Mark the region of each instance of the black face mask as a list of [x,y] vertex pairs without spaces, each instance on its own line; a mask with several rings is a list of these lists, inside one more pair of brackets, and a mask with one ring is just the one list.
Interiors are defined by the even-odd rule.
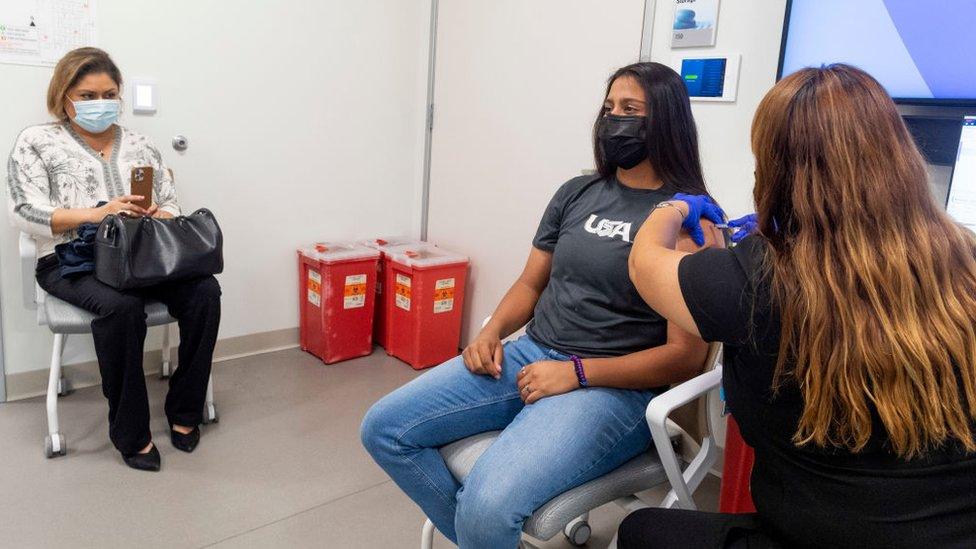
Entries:
[[616,168],[631,169],[647,158],[648,154],[645,136],[645,116],[631,116],[605,115],[601,123],[598,134],[598,138],[605,160],[609,166]]

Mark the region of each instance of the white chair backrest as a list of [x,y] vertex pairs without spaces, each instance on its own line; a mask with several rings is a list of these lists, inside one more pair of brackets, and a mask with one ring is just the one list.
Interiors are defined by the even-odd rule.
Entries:
[[[708,432],[712,434],[719,446],[724,447],[726,421],[724,412],[725,404],[721,397],[720,391],[716,389],[709,392],[704,399],[700,399],[699,413]],[[704,371],[709,371],[721,366],[723,347],[721,343],[712,343],[709,347],[708,356],[706,360]]]
[[[716,433],[715,428],[725,420],[721,415],[723,409],[718,389],[711,391],[699,398],[675,410],[670,417],[670,421],[679,427],[698,445],[705,436]],[[699,375],[709,372],[720,366],[722,351],[722,343],[713,343],[709,345],[703,367]],[[672,388],[681,385],[676,383]]]
[[36,243],[31,235],[21,232],[19,239],[19,249],[22,284],[22,296],[25,307],[30,310],[36,310],[39,304],[43,302],[43,294],[36,282],[35,271],[37,258],[36,255],[37,252]]

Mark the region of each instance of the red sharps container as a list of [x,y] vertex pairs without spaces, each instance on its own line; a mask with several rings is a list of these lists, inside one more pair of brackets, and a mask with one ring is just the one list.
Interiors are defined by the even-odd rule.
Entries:
[[385,313],[388,327],[386,352],[406,362],[416,370],[440,364],[458,353],[468,258],[429,244],[422,243],[395,247],[386,251],[385,280],[385,292],[392,292],[392,298],[385,301]]
[[387,250],[405,245],[422,246],[423,242],[407,237],[394,237],[378,238],[364,241],[363,245],[380,251],[380,258],[378,264],[376,292],[376,303],[374,321],[374,341],[385,349],[389,347],[389,323],[386,316],[387,307],[386,300],[393,301],[393,292],[384,292],[386,262],[390,261],[386,255]]
[[300,347],[320,358],[327,364],[371,354],[372,348],[373,323],[379,252],[363,245],[349,242],[323,242],[298,251],[300,283],[299,288],[300,310]]

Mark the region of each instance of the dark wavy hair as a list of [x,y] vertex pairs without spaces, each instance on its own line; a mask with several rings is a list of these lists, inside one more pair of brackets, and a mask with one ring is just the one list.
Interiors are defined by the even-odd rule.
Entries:
[[[697,130],[686,87],[680,76],[670,68],[657,62],[642,62],[628,65],[617,70],[608,80],[605,98],[609,95],[610,88],[618,78],[628,76],[636,79],[644,91],[648,114],[645,122],[648,157],[653,168],[664,184],[664,188],[670,191],[691,194],[709,194],[705,183],[700,160]],[[604,118],[602,104],[593,128],[593,149],[597,171],[604,177],[614,176],[615,168],[608,164],[599,143],[598,137]]]

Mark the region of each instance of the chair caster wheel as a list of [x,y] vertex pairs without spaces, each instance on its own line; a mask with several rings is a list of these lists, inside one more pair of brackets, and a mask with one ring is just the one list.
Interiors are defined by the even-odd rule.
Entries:
[[584,521],[580,521],[570,525],[570,527],[566,530],[564,530],[564,534],[571,545],[579,547],[585,545],[591,536],[592,532],[590,525]]
[[52,458],[66,455],[67,450],[64,436],[59,433],[53,436],[48,434],[45,438],[45,456],[48,458]]
[[203,422],[205,424],[219,423],[219,416],[216,411],[215,407],[209,405],[205,411]]
[[66,396],[72,393],[74,389],[70,381],[66,378],[61,377],[58,382],[58,396]]

